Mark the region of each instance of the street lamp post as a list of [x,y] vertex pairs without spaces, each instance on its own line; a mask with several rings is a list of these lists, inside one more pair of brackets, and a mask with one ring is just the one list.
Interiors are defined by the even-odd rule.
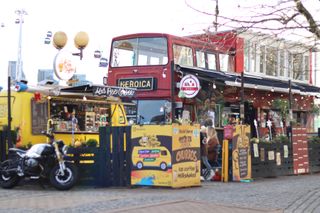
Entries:
[[[15,12],[19,17],[16,21],[15,23],[19,24],[19,33],[18,48],[18,52],[16,66],[16,72],[15,70],[16,76],[16,81],[20,81],[21,79],[21,64],[22,56],[21,58],[22,40],[22,25],[24,21],[23,16],[28,14],[27,13],[25,10],[21,9],[22,10],[16,10]],[[7,91],[7,102],[8,110],[7,108],[8,124],[7,135],[8,143],[9,147],[12,147],[11,127],[11,120],[12,122],[11,112],[11,71],[8,67],[8,72]],[[3,22],[0,27],[4,27],[5,26]]]
[[23,17],[24,15],[28,15],[26,11],[22,9],[20,10],[16,10],[15,12],[19,17],[16,21],[17,24],[19,24],[19,33],[18,48],[18,52],[16,66],[16,81],[20,81],[21,79],[22,71],[21,73],[22,67],[22,58],[21,54],[22,46],[22,25],[24,21]]

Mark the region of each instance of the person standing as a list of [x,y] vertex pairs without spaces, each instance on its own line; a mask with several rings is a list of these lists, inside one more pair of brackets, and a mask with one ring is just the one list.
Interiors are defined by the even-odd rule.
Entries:
[[205,167],[203,174],[203,179],[207,180],[211,180],[214,176],[215,174],[214,169],[210,164],[209,160],[208,159],[208,143],[211,139],[211,129],[213,124],[211,119],[207,119],[204,124],[205,125],[201,127],[200,132],[200,137],[201,157],[201,161],[202,163]]

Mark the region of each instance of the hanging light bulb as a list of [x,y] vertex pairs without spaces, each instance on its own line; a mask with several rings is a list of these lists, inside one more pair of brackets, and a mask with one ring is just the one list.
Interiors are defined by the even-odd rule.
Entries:
[[216,89],[216,85],[214,81],[212,85],[213,89]]
[[83,96],[83,100],[86,101],[87,100],[86,96]]

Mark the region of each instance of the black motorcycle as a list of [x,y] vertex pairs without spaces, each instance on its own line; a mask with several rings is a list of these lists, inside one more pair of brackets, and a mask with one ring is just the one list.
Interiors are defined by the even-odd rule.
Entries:
[[49,180],[51,185],[57,189],[62,190],[67,190],[71,188],[76,184],[78,176],[78,170],[76,166],[70,162],[65,162],[64,157],[67,153],[67,147],[62,140],[55,140],[52,131],[44,132],[42,133],[49,138],[49,143],[41,144],[35,144],[27,151],[15,148],[9,148],[8,160],[4,161],[0,165],[0,184],[2,188],[12,188],[18,184],[20,180],[24,178],[29,179],[39,179],[43,180],[45,179]]

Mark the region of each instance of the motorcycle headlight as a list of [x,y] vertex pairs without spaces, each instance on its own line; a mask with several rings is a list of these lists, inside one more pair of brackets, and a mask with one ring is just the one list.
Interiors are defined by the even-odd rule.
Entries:
[[68,146],[64,145],[62,149],[63,154],[66,155],[68,150]]

